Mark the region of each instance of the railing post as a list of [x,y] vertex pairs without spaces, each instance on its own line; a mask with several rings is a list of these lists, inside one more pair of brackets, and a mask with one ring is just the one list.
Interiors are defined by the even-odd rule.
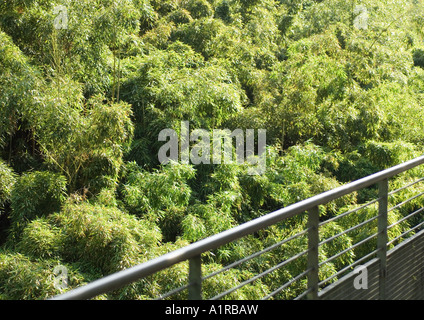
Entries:
[[308,290],[307,299],[314,300],[318,299],[319,268],[319,257],[318,253],[319,239],[319,207],[317,206],[308,211],[308,221],[307,225],[308,229],[308,248],[307,265],[307,269],[310,269],[308,276]]
[[188,288],[188,299],[191,300],[202,300],[202,291],[201,287],[202,283],[201,266],[201,255],[199,255],[189,260],[189,278],[188,280],[190,285]]
[[379,296],[380,300],[386,300],[386,283],[387,261],[387,245],[388,237],[387,233],[388,219],[388,179],[385,179],[378,183],[379,195],[378,225],[377,248],[377,256],[380,262],[379,287]]

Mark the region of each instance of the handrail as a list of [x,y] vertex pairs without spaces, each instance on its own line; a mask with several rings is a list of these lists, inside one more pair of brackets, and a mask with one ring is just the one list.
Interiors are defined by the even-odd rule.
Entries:
[[104,293],[112,291],[181,262],[200,256],[203,253],[217,248],[240,238],[246,235],[251,234],[295,215],[312,209],[348,194],[366,187],[376,184],[424,163],[424,155],[414,159],[341,186],[304,200],[247,222],[228,230],[193,243],[187,246],[168,253],[156,258],[141,264],[107,276],[65,293],[51,298],[53,300],[89,299]]

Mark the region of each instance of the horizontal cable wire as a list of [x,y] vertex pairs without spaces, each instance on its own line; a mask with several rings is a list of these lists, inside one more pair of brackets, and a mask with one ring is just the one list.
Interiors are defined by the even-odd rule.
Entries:
[[243,263],[254,258],[274,249],[277,247],[282,245],[296,238],[306,234],[309,230],[311,228],[308,228],[303,231],[296,234],[277,243],[260,251],[254,253],[246,257],[228,265],[227,266],[208,275],[202,278],[202,280],[205,280],[209,278],[219,274],[230,269]]
[[312,291],[312,288],[309,288],[306,290],[301,294],[294,299],[295,300],[299,300],[309,293],[310,292]]
[[230,289],[222,293],[215,296],[215,297],[211,298],[211,300],[216,300],[234,291],[239,289],[244,286],[268,274],[295,260],[303,255],[304,255],[309,252],[309,250],[305,250],[305,251],[299,253],[282,262],[271,268],[270,268],[263,272],[247,280],[246,280],[237,286]]
[[319,247],[320,246],[338,237],[343,235],[360,227],[378,218],[378,214],[377,216],[371,218],[367,220],[348,229],[347,229],[344,231],[331,237],[326,239],[319,243]]
[[424,192],[421,193],[410,198],[400,203],[389,209],[388,209],[387,213],[388,212],[392,211],[407,203],[412,200],[421,196],[424,194]]
[[387,243],[387,245],[389,245],[396,241],[396,240],[413,231],[423,225],[424,225],[424,221],[420,223],[414,227],[403,233],[397,237]]
[[343,217],[347,215],[358,211],[362,209],[379,201],[382,198],[378,198],[376,199],[371,201],[361,206],[343,213],[344,214],[341,214],[326,220],[320,223],[319,222],[319,226],[325,225],[325,224]]
[[375,237],[379,234],[377,233],[374,234],[362,240],[348,248],[331,257],[324,261],[318,264],[321,266],[331,261],[349,251],[353,249]]
[[295,282],[308,274],[312,269],[313,268],[310,268],[308,269],[287,282],[282,286],[278,288],[268,295],[261,299],[262,300],[266,300],[272,297],[286,288]]
[[423,211],[424,210],[424,206],[423,208],[421,208],[406,216],[387,227],[387,229],[389,229],[398,224],[410,218],[416,214],[417,214]]
[[332,279],[339,276],[341,274],[350,268],[354,267],[355,266],[364,260],[376,254],[378,250],[375,250],[370,253],[362,257],[351,264],[338,271],[338,272],[327,278],[318,283],[319,287],[320,286],[326,283]]
[[422,178],[409,184],[405,186],[395,190],[388,193],[388,196],[390,196],[402,190],[407,188],[420,182],[424,180],[424,178]]
[[188,288],[192,285],[190,282],[189,284],[179,287],[168,292],[152,300],[161,300],[168,297],[173,295]]

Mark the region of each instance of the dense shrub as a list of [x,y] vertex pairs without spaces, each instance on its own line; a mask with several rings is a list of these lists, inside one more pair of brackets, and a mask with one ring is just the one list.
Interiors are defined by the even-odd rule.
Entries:
[[45,259],[59,256],[62,244],[61,229],[51,225],[45,217],[38,218],[29,222],[23,231],[21,239],[17,245],[18,251],[27,256],[39,259]]
[[17,180],[11,196],[11,211],[10,215],[11,225],[11,234],[9,240],[18,239],[23,229],[27,223],[38,217],[46,216],[60,210],[66,198],[66,179],[61,175],[46,171],[42,172],[37,172],[25,173]]
[[11,168],[5,163],[0,159],[0,212],[1,212],[6,202],[10,201],[13,187],[16,180],[16,176]]
[[413,54],[414,65],[419,67],[424,68],[424,50],[420,48],[418,49],[416,49]]
[[419,155],[415,150],[415,146],[410,143],[406,143],[402,141],[392,142],[381,142],[369,141],[359,150],[372,164],[374,166],[380,170],[388,168],[409,160]]
[[61,234],[55,235],[62,237],[59,252],[65,261],[74,262],[83,262],[92,268],[99,270],[105,275],[133,266],[152,257],[151,250],[159,245],[162,238],[160,231],[154,224],[146,220],[139,220],[135,216],[126,214],[114,208],[83,203],[79,204],[68,204],[62,211],[51,216],[49,220],[53,229],[60,228]]
[[[40,299],[62,292],[53,286],[54,267],[61,264],[70,270],[70,288],[140,263],[352,181],[419,156],[424,145],[424,103],[423,4],[418,1],[352,1],[330,0],[315,1],[235,0],[175,0],[65,1],[69,19],[66,28],[57,29],[56,0],[36,1],[0,1],[0,225],[0,299]],[[158,152],[163,144],[157,136],[164,129],[173,129],[181,141],[182,121],[188,121],[191,130],[238,129],[266,129],[266,171],[252,176],[250,163],[208,164],[159,163]],[[212,272],[307,229],[307,214],[301,214],[202,255],[204,274]],[[209,298],[275,266],[309,247],[306,234],[203,282],[204,298]],[[357,212],[320,226],[321,242],[368,219],[375,219],[319,247],[320,263],[377,232],[376,203]],[[151,299],[187,283],[188,263],[184,262],[100,297],[112,299]],[[411,200],[389,212],[390,225],[414,211],[414,215],[389,229],[390,240],[423,219],[422,181],[389,196],[390,207]],[[306,254],[228,295],[224,299],[260,299],[306,269]],[[320,221],[339,217],[342,213],[378,197],[378,186],[371,186],[320,206]],[[375,238],[321,266],[320,279],[328,277],[376,247]],[[389,180],[390,190],[397,190],[423,176],[424,169],[418,167]],[[308,287],[306,275],[273,297],[277,299],[294,298]],[[174,295],[176,299],[187,299],[187,289]],[[194,138],[189,147],[198,146]]]
[[55,287],[55,267],[59,266],[66,267],[67,271],[67,280],[68,290],[84,284],[84,277],[70,265],[64,265],[60,260],[52,259],[48,259],[40,261],[33,261],[24,255],[17,253],[4,251],[0,251],[0,284],[2,291],[3,298],[9,300],[19,300],[24,299],[29,300],[46,299],[64,292],[64,290]]
[[212,6],[207,0],[189,0],[186,5],[185,5],[188,11],[190,11],[191,15],[194,19],[199,19],[205,17],[211,17],[214,13]]

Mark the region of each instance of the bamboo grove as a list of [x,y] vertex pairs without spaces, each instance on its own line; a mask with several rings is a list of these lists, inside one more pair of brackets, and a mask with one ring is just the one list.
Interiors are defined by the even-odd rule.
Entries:
[[[418,0],[130,0],[0,0],[0,299],[44,299],[155,257],[340,185],[421,155],[424,141],[424,4]],[[180,121],[189,121],[193,129],[266,129],[266,172],[261,175],[248,175],[248,166],[239,163],[218,165],[175,163],[163,165],[158,162],[159,132],[166,127],[179,131]],[[305,227],[306,220],[299,217],[221,248],[204,257],[204,272],[209,273],[295,233]],[[242,266],[204,282],[205,299],[233,286],[292,255],[294,250],[307,247],[307,239],[299,237],[294,246],[282,246]],[[187,277],[187,265],[183,263],[119,290],[103,295],[98,299],[149,299],[184,283]],[[228,299],[258,299],[267,294],[274,283],[283,283],[304,267],[305,261],[301,260],[230,294]],[[332,217],[351,207],[365,202],[377,193],[373,187],[324,206],[320,216]],[[331,256],[373,232],[369,227],[339,238],[335,244],[321,247],[320,256]],[[326,224],[323,233],[329,236],[347,228],[359,218],[376,213],[377,207],[371,206],[357,215]],[[325,275],[361,256],[362,246],[337,259],[321,271]],[[391,181],[391,189],[423,176],[423,170],[416,169]],[[60,288],[54,285],[55,269],[59,264],[68,270],[68,287]],[[424,204],[420,198],[389,214],[393,221]],[[55,28],[56,6],[67,8],[67,28]],[[303,282],[275,297],[281,299],[292,298],[306,286]],[[392,229],[388,237],[394,237],[409,227],[405,221]],[[407,198],[417,186],[397,195]]]

